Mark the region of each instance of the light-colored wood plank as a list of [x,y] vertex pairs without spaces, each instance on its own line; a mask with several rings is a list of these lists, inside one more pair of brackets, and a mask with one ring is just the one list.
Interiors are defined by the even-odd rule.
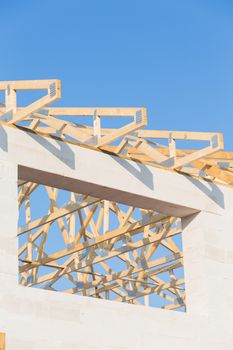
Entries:
[[0,333],[0,350],[6,350],[6,338],[5,333]]

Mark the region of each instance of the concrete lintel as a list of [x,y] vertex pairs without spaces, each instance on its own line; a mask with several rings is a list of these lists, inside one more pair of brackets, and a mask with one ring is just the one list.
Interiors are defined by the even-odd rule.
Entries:
[[184,217],[199,211],[204,211],[221,214],[224,208],[224,191],[228,190],[215,184],[197,180],[190,177],[135,162],[86,148],[52,139],[43,137],[7,126],[0,126],[0,159],[5,159],[19,164],[19,177],[24,180],[34,181],[49,185],[98,197],[109,199],[138,207],[149,208],[171,215]]

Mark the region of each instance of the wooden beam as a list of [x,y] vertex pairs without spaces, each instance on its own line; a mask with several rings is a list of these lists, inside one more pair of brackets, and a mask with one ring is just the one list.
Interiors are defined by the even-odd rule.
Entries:
[[6,338],[5,333],[0,333],[0,350],[6,350]]
[[128,302],[136,298],[137,298],[154,293],[156,293],[162,290],[167,289],[170,287],[178,286],[184,284],[184,279],[182,278],[174,282],[173,281],[165,283],[160,284],[155,287],[150,287],[146,288],[142,291],[135,292],[133,296],[128,296],[123,298],[123,300],[120,298],[116,299],[116,301],[119,301]]
[[[89,256],[83,261],[78,262],[75,267],[71,266],[67,271],[67,264],[61,265],[53,263],[51,264],[49,263],[44,266],[57,267],[55,268],[66,270],[68,273],[72,271],[78,271],[86,268],[93,265],[107,260],[113,258],[120,257],[121,255],[146,246],[152,244],[156,242],[162,244],[165,239],[178,235],[181,231],[176,229],[172,229],[168,231],[165,238],[162,238],[161,235],[155,234],[147,238],[145,238],[136,242],[128,243],[127,246],[124,246],[124,249],[112,247],[108,254],[105,256],[96,255],[98,256]],[[43,283],[53,278],[56,274],[56,272],[52,272],[39,278],[37,282],[30,285],[33,285]],[[20,254],[22,254],[21,249],[20,250]],[[179,252],[174,254],[181,254]],[[63,276],[65,273],[63,270]],[[29,260],[25,262],[30,262]],[[179,255],[174,255],[177,256]]]
[[80,203],[70,202],[66,207],[58,209],[51,213],[43,217],[30,222],[29,224],[23,226],[18,229],[18,235],[20,235],[26,232],[51,222],[66,215],[68,215],[88,205],[93,204],[99,201],[100,200],[93,197],[89,197],[86,199],[84,199],[82,203]]
[[211,141],[214,136],[215,138],[215,135],[221,144],[223,141],[223,137],[221,133],[198,132],[182,131],[161,130],[139,130],[137,133],[138,137],[144,138],[165,139],[169,139],[172,135],[172,138],[176,140],[193,141]]
[[34,267],[45,264],[49,262],[57,260],[64,257],[88,248],[100,243],[102,243],[116,237],[119,237],[130,231],[132,235],[139,232],[144,226],[148,225],[151,227],[167,217],[166,215],[159,214],[156,215],[148,221],[140,221],[133,224],[124,226],[113,231],[108,232],[105,234],[89,241],[75,244],[70,250],[66,249],[53,254],[45,258],[40,261],[34,261],[30,263],[19,268],[20,272],[26,271],[31,269]]
[[[53,81],[47,85],[48,94],[45,96],[32,103],[21,110],[13,114],[13,118],[9,122],[10,124],[14,123],[13,124],[17,123],[21,121],[25,118],[29,116],[38,111],[49,104],[53,103],[54,102],[61,97],[60,85],[60,81],[58,80],[54,80],[56,81]],[[13,89],[14,87],[14,83],[12,87],[10,84],[10,88]]]
[[15,90],[47,90],[49,85],[54,82],[58,80],[54,79],[50,79],[48,80],[26,80],[6,81],[0,81],[0,90],[6,90],[8,86]]
[[106,107],[49,107],[49,115],[54,116],[94,116],[95,114],[102,117],[134,117],[135,113],[139,110],[143,108],[139,107]]
[[[156,270],[151,271],[147,272],[147,270],[161,265],[167,263],[168,259],[167,257],[163,257],[150,262],[144,267],[140,265],[134,268],[129,268],[120,272],[121,273],[114,274],[114,273],[109,276],[105,276],[103,279],[99,278],[94,281],[83,286],[83,288],[88,289],[92,288],[99,285],[103,284],[107,286],[109,282],[126,278],[141,271],[145,271],[145,277],[150,276],[168,271],[172,268],[177,268],[182,266],[182,263],[178,262],[174,263],[169,266],[169,265],[161,267]],[[175,255],[169,257],[169,262],[172,262],[181,258],[183,254],[173,254]],[[74,290],[75,289],[71,289],[73,293],[77,293],[78,289]],[[93,295],[101,291],[97,291],[92,293]],[[134,281],[137,282],[137,280]]]

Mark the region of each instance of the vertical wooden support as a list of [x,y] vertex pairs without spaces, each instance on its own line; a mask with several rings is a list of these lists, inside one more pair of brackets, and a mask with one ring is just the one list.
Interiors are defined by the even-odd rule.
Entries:
[[109,201],[105,200],[104,203],[104,233],[109,231]]
[[6,344],[5,337],[5,333],[0,333],[0,350],[6,350],[6,346],[5,348]]
[[11,111],[14,113],[16,113],[16,90],[12,89],[10,85],[11,84],[7,85],[7,89],[5,91],[5,98],[6,112]]
[[93,128],[95,140],[97,144],[100,142],[101,136],[101,124],[100,117],[101,116],[97,115],[97,111],[95,110],[93,118]]
[[[148,294],[149,295],[145,295],[144,298],[144,305],[146,306],[150,306],[150,295]],[[149,279],[145,278],[144,279],[145,283],[149,282],[147,280]]]
[[16,106],[17,102],[16,97],[16,90],[12,89],[11,85],[9,84],[8,84],[6,89],[5,90],[5,113],[3,117],[4,122],[5,121],[9,121],[13,119],[13,115],[15,114],[17,109]]
[[176,147],[175,138],[174,140],[173,136],[171,132],[169,135],[168,143],[169,149],[169,154],[170,158],[173,158],[174,159],[174,163],[175,163],[176,153]]

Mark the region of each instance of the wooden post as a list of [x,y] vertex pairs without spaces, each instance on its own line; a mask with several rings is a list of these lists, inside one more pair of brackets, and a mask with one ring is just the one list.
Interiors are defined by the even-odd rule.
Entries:
[[0,333],[0,350],[6,350],[5,343],[5,333]]
[[7,86],[7,89],[5,91],[5,96],[6,112],[11,111],[14,113],[16,113],[16,104],[17,106],[16,97],[16,90],[12,89],[9,83]]
[[101,137],[101,122],[100,117],[97,113],[97,110],[94,111],[93,122],[93,130],[96,143],[97,145],[100,141]]

